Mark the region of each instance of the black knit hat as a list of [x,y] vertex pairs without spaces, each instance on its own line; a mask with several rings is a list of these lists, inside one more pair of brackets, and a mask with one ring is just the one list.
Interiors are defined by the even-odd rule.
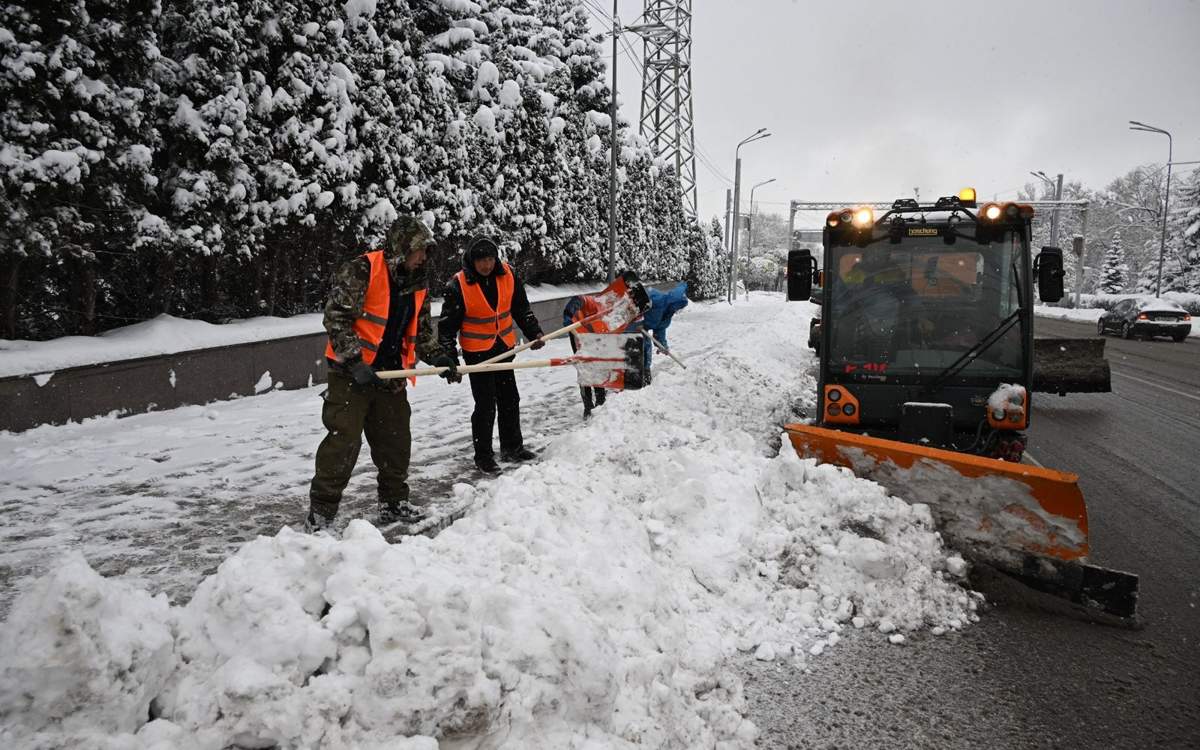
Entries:
[[468,245],[466,253],[468,260],[474,261],[486,258],[499,258],[499,247],[495,241],[489,237],[481,236],[473,239]]

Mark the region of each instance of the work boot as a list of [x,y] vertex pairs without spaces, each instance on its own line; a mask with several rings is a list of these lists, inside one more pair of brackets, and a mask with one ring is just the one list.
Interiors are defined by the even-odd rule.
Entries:
[[397,502],[380,499],[379,506],[378,526],[386,526],[399,523],[410,525],[418,524],[428,517],[424,508],[406,501]]
[[509,451],[502,451],[501,456],[502,460],[509,462],[521,462],[531,460],[536,458],[537,454],[524,447]]
[[501,468],[492,456],[486,457],[476,457],[475,462],[476,466],[481,472],[494,475],[502,472]]
[[304,531],[309,534],[326,533],[332,533],[335,517],[333,516],[325,516],[310,509],[304,524]]

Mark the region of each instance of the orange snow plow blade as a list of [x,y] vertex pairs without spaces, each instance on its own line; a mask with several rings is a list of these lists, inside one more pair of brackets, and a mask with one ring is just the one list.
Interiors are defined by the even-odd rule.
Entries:
[[1002,570],[1033,586],[1122,619],[1135,616],[1138,577],[1089,565],[1087,510],[1075,474],[802,424],[789,424],[785,428],[797,454],[851,469],[857,476],[877,482],[891,493],[909,502],[927,504],[947,541],[969,558]]

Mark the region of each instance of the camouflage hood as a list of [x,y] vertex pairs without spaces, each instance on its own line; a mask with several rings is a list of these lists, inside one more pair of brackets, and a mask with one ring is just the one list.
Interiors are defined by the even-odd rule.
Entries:
[[402,263],[411,251],[422,246],[431,247],[435,242],[433,234],[429,227],[417,218],[405,215],[396,219],[388,230],[384,249],[386,257],[391,261]]
[[387,265],[400,293],[405,294],[428,287],[429,265],[428,261],[412,272],[407,271],[403,264],[410,252],[424,245],[432,251],[435,240],[429,227],[419,220],[410,216],[401,216],[389,227],[384,248],[384,252]]

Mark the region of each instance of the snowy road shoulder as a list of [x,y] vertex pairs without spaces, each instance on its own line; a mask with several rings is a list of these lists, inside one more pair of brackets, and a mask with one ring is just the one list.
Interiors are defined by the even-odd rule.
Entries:
[[[556,437],[538,462],[476,486],[459,485],[454,492],[475,494],[475,512],[437,536],[388,546],[369,524],[355,520],[339,540],[284,531],[248,542],[201,583],[189,604],[174,607],[131,584],[98,577],[77,557],[58,567],[23,596],[0,631],[5,660],[0,676],[1,740],[122,747],[223,747],[231,744],[290,747],[435,747],[418,736],[485,747],[752,747],[756,731],[745,718],[741,684],[725,666],[736,651],[803,662],[838,642],[847,628],[875,628],[900,643],[909,630],[958,628],[974,618],[974,600],[949,572],[962,562],[943,548],[926,511],[887,496],[878,486],[779,449],[781,427],[813,390],[807,350],[794,340],[808,308],[765,295],[742,306],[694,305],[672,327],[672,343],[689,358],[688,370],[662,363],[649,390],[619,394],[585,424]],[[70,692],[54,676],[65,669],[88,677]],[[561,382],[558,397],[574,390]]]

